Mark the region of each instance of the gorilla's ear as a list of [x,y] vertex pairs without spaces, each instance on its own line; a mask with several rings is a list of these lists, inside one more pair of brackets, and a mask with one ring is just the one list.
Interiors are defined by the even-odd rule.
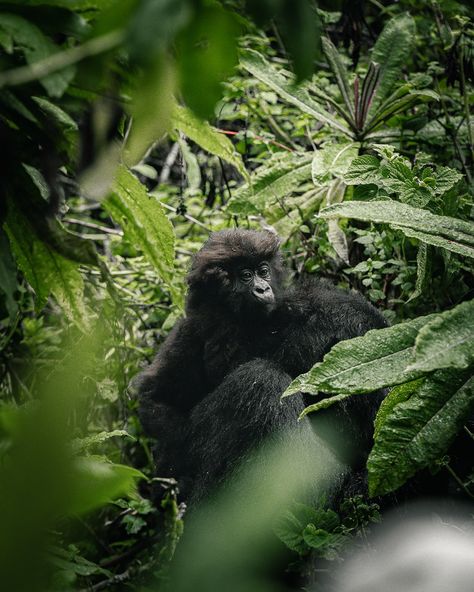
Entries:
[[187,277],[187,282],[190,289],[194,290],[202,288],[219,287],[225,287],[230,286],[230,280],[229,273],[224,268],[219,265],[211,263],[206,264],[204,263],[200,265],[193,265]]

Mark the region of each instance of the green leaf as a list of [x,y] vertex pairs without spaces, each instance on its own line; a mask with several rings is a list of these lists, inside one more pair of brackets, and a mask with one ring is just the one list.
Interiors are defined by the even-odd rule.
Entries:
[[136,248],[140,249],[162,279],[170,286],[172,285],[174,260],[174,233],[173,228],[165,213],[163,208],[156,198],[149,196],[144,185],[125,167],[119,167],[112,194],[103,203],[104,207],[123,228],[124,235]]
[[380,161],[376,157],[368,155],[360,156],[353,159],[344,175],[344,182],[348,185],[378,184],[380,181],[380,174],[379,170],[380,166]]
[[324,53],[332,71],[336,78],[337,84],[344,102],[349,113],[354,117],[354,112],[353,93],[351,90],[349,83],[347,70],[341,58],[339,53],[333,43],[326,37],[322,37],[321,40]]
[[[131,93],[130,102],[128,109],[132,118],[132,123],[124,151],[125,164],[132,166],[140,162],[148,149],[170,129],[174,103],[175,75],[174,68],[167,56],[163,55],[157,57],[147,68],[143,69],[136,75]],[[117,151],[109,148],[111,162],[105,162],[103,171],[99,171],[101,177],[110,170],[114,172],[119,160]]]
[[[282,395],[284,397],[301,392],[313,394],[320,392],[333,393],[365,393],[389,386],[400,384],[419,377],[423,373],[418,370],[406,372],[406,367],[412,359],[412,351],[418,331],[436,315],[427,315],[387,328],[369,331],[363,336],[339,342],[325,356],[322,362],[317,363],[312,369],[296,378]],[[326,400],[321,406],[329,406],[331,400]]]
[[[15,48],[19,49],[24,55],[27,63],[32,64],[60,51],[60,47],[56,45],[47,37],[42,32],[37,26],[25,19],[17,15],[4,13],[0,15],[0,30],[11,37],[15,43]],[[75,73],[75,69],[72,65],[61,70],[48,75],[39,80],[50,96],[60,98],[74,77]]]
[[425,379],[422,385],[411,396],[407,401],[399,403],[380,428],[367,464],[369,476],[369,492],[371,496],[385,494],[398,488],[419,470],[432,464],[444,455],[460,429],[474,409],[474,377],[454,370],[440,370]]
[[17,289],[17,270],[12,257],[7,237],[0,226],[0,291],[4,293],[5,297],[5,305],[11,321],[13,320],[18,310],[18,306],[14,296]]
[[405,84],[397,89],[387,100],[380,104],[376,111],[369,117],[364,129],[365,133],[369,137],[369,132],[373,132],[391,118],[400,112],[405,111],[413,107],[419,103],[430,102],[434,100],[439,101],[439,95],[433,91],[428,89],[418,90],[414,90],[410,84]]
[[336,144],[326,144],[321,150],[315,150],[312,165],[312,175],[314,183],[317,185],[324,183],[334,177],[342,179],[349,168],[352,162],[357,156],[359,147],[358,143],[340,143]]
[[397,405],[409,399],[414,393],[418,391],[423,382],[423,378],[422,378],[396,386],[389,392],[382,402],[377,413],[374,423],[374,438],[376,439],[383,425],[394,409]]
[[180,75],[181,87],[185,103],[201,118],[210,118],[213,114],[216,103],[221,99],[223,91],[222,83],[232,72],[237,63],[236,39],[239,33],[239,29],[234,13],[225,10],[215,2],[201,7],[195,13],[195,17],[189,24],[176,41],[178,70]]
[[185,134],[188,138],[195,142],[208,152],[215,155],[236,167],[239,172],[248,180],[249,176],[246,170],[241,157],[235,149],[231,141],[224,135],[204,121],[200,120],[187,109],[177,105],[174,110],[172,119],[174,127]]
[[241,65],[255,77],[262,82],[271,88],[284,99],[297,107],[302,111],[311,115],[318,121],[328,124],[345,135],[351,137],[351,132],[347,127],[336,119],[320,105],[311,98],[307,90],[303,86],[298,87],[290,83],[265,60],[259,53],[252,50],[247,50],[242,54]]
[[412,52],[416,30],[415,22],[412,16],[408,14],[401,14],[391,19],[383,30],[373,48],[371,58],[373,62],[380,64],[380,75],[377,93],[372,103],[371,110],[375,108],[380,101],[387,96],[396,81],[400,79],[403,66],[405,65]]
[[72,445],[73,451],[78,453],[83,452],[96,445],[101,444],[110,439],[114,437],[127,437],[133,440],[136,439],[124,430],[114,430],[109,432],[103,431],[84,438],[78,438],[72,441]]
[[183,137],[179,137],[178,141],[182,155],[184,161],[186,166],[186,175],[189,187],[193,189],[199,189],[201,182],[201,174],[199,165],[198,160],[196,156],[191,150],[188,144]]
[[71,477],[72,485],[69,499],[68,514],[83,514],[101,506],[121,496],[127,496],[135,493],[135,480],[145,478],[144,474],[129,466],[104,462],[91,457],[83,457],[75,460]]
[[49,101],[43,97],[35,97],[35,96],[31,98],[40,107],[42,111],[48,115],[55,121],[63,128],[67,131],[77,131],[78,127],[75,121],[63,110],[57,105]]
[[251,179],[251,184],[245,185],[236,191],[228,204],[228,211],[233,214],[244,215],[263,213],[269,208],[278,207],[278,200],[295,191],[301,183],[311,178],[312,158],[311,153],[302,155],[289,153],[278,156],[271,160],[269,165],[260,167]]
[[83,290],[83,280],[77,264],[62,256],[38,238],[32,226],[12,202],[10,202],[5,226],[5,230],[9,238],[12,251],[19,267],[24,274],[26,279],[35,292],[37,298],[36,305],[37,311],[41,310],[50,294],[53,294],[66,315],[84,331],[88,329],[90,321],[90,317],[84,303]]
[[401,231],[406,235],[443,248],[469,256],[474,258],[474,223],[456,218],[436,215],[426,210],[393,201],[372,201],[366,202],[358,201],[332,205],[322,210],[319,215],[323,218],[344,217],[379,223],[386,223]]
[[447,367],[465,368],[474,363],[474,300],[463,303],[450,310],[437,315],[430,323],[421,329],[416,339],[414,353],[414,361],[407,370],[419,370],[425,372]]
[[308,550],[303,538],[303,533],[304,525],[291,511],[287,511],[275,522],[274,531],[277,537],[291,550],[304,555]]
[[422,242],[419,246],[417,254],[417,276],[416,281],[415,288],[413,292],[410,296],[407,302],[409,302],[419,297],[423,293],[423,289],[428,277],[428,253],[430,248],[427,244]]

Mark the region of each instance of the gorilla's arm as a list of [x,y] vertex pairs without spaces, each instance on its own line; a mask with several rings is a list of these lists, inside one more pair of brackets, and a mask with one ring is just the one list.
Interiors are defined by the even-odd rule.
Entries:
[[[193,488],[187,493],[192,503],[204,497],[247,457],[250,452],[259,448],[270,436],[277,439],[300,438],[306,443],[312,440],[311,426],[307,421],[297,422],[297,417],[304,407],[302,398],[298,395],[283,404],[280,401],[280,396],[291,381],[291,377],[270,360],[257,358],[241,365],[226,376],[222,383],[192,410],[187,431],[190,444],[188,462],[185,472]],[[290,429],[292,436],[287,436]]]
[[141,403],[146,405],[163,404],[175,408],[178,412],[185,413],[191,409],[197,402],[205,396],[208,388],[203,365],[203,345],[199,337],[199,333],[188,319],[181,319],[165,340],[152,363],[140,374],[137,385],[140,393]]

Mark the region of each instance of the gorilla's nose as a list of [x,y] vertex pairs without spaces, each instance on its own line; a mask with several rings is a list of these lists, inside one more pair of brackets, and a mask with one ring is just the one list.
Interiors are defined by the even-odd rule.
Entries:
[[253,295],[260,301],[267,303],[274,301],[274,295],[271,287],[269,283],[265,281],[260,281],[254,283]]

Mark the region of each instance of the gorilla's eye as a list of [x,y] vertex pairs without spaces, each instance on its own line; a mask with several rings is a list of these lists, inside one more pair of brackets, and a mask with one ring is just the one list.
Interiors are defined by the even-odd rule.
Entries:
[[268,265],[266,264],[262,264],[258,269],[258,275],[263,278],[268,278],[270,274],[270,270]]
[[250,270],[244,269],[243,271],[242,269],[239,275],[240,279],[244,282],[250,282],[253,276],[252,272]]

